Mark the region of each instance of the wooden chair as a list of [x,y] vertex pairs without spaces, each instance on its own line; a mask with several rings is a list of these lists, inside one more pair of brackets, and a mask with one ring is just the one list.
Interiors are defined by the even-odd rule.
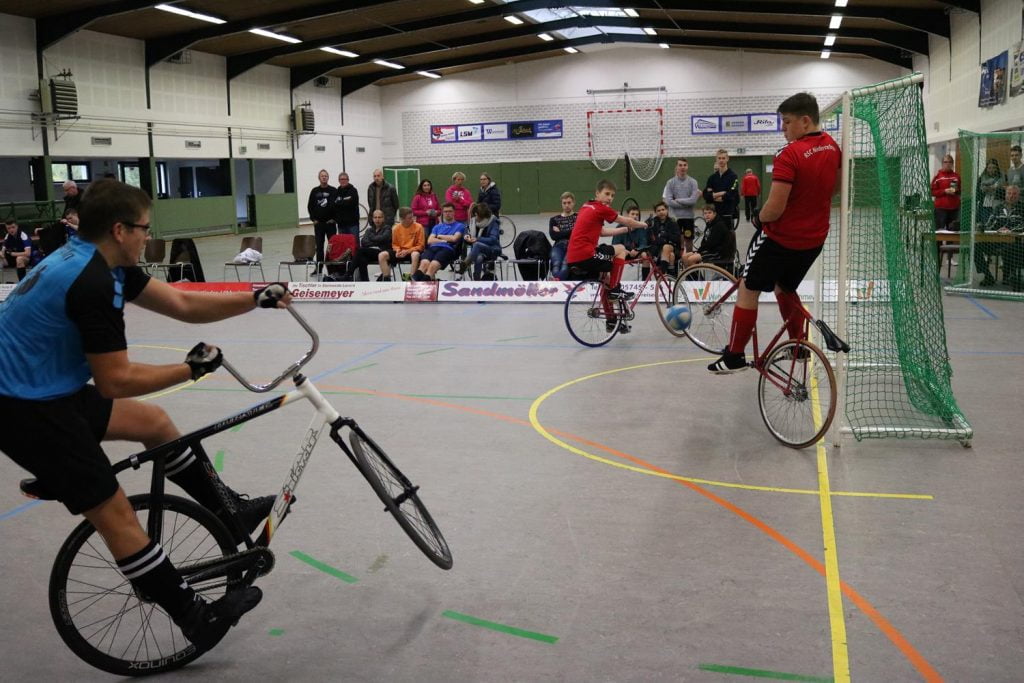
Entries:
[[[250,263],[236,263],[232,261],[224,264],[222,280],[227,281],[227,276],[228,268],[233,268],[237,280],[241,281],[239,272],[239,268],[246,268],[247,272],[247,280],[252,281],[253,268],[258,268],[260,273],[260,281],[267,281],[262,266],[262,262]],[[247,249],[254,249],[262,254],[262,237],[258,236],[250,236],[242,238],[239,251],[241,252]]]
[[288,271],[288,281],[292,280],[291,266],[302,266],[304,269],[304,280],[309,280],[310,274],[316,268],[315,251],[315,236],[311,235],[295,235],[293,239],[292,252],[293,260],[279,262],[277,278],[280,282],[282,267],[286,267]]

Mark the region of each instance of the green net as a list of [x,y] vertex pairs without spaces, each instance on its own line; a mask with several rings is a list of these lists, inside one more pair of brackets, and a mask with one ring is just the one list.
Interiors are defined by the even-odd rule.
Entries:
[[1024,199],[1020,198],[1024,184],[1024,170],[1021,166],[1019,148],[1024,138],[1022,131],[982,134],[960,130],[959,145],[959,171],[962,183],[959,233],[942,246],[943,267],[950,283],[945,290],[950,293],[1013,300],[1024,300],[1024,284],[1021,279],[1024,266]]
[[[921,92],[915,80],[910,77],[855,90],[851,94],[851,115],[841,111],[841,104],[825,114],[841,113],[841,127],[849,127],[849,173],[843,179],[849,193],[847,226],[841,230],[839,206],[833,211],[832,228],[821,259],[820,317],[850,343],[851,353],[832,357],[835,363],[845,363],[841,374],[845,423],[858,440],[873,437],[902,437],[970,439],[973,434],[952,393],[942,305]],[[845,242],[845,262],[840,261],[840,242]]]

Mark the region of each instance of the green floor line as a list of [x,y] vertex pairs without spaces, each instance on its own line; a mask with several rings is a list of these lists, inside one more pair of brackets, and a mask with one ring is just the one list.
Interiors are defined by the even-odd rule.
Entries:
[[833,677],[822,677],[755,669],[714,664],[700,664],[699,669],[704,671],[763,678],[778,680],[810,682],[811,683],[834,683]]
[[290,555],[303,562],[313,567],[347,583],[354,583],[359,580],[344,572],[311,557],[300,551],[292,551]]
[[[400,394],[400,395],[413,398],[492,400],[527,401],[534,401],[536,397],[489,396],[481,395],[435,394]],[[205,388],[196,386],[184,389],[185,391],[218,392],[248,393],[246,389],[240,388]],[[320,390],[320,394],[329,395],[341,395],[374,397],[363,391]],[[236,432],[240,425],[231,429]]]
[[525,336],[509,338],[499,339],[495,341],[499,342],[503,342],[523,340],[528,339],[537,338],[539,335],[531,335],[529,336]]
[[213,463],[215,471],[219,473],[223,471],[224,461],[224,450],[220,450],[215,454]]
[[269,629],[268,634],[268,635],[273,636],[279,636],[284,634],[284,629],[276,628],[272,628],[274,629]]
[[353,372],[378,365],[375,361],[374,363],[370,363],[358,366],[342,371],[342,374],[345,374]]
[[508,634],[552,644],[558,642],[558,637],[524,630],[494,622],[488,621],[467,615],[448,610],[442,613],[443,617],[449,618],[454,620]]
[[435,353],[454,349],[455,347],[445,347],[436,349],[420,352],[414,355],[423,355]]
[[[229,431],[233,432],[237,432],[241,430],[244,425],[244,423],[240,423],[231,428]],[[243,391],[247,391],[248,390],[242,389]]]

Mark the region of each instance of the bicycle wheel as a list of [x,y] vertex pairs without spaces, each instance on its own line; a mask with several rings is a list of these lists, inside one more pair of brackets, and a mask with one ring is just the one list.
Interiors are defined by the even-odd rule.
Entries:
[[349,441],[355,456],[354,462],[386,507],[410,538],[433,563],[445,570],[452,568],[453,562],[450,550],[441,532],[428,511],[418,497],[418,487],[414,486],[392,462],[378,445],[355,425],[350,432]]
[[504,249],[513,245],[517,232],[517,228],[514,222],[510,217],[503,215],[500,219],[501,230],[500,235],[500,246]]
[[[181,667],[201,655],[159,605],[139,597],[117,568],[115,561],[93,526],[86,521],[75,527],[59,551],[50,576],[49,600],[52,619],[61,638],[76,655],[96,668],[121,676],[161,673]],[[236,552],[236,547],[228,530],[211,512],[191,501],[166,494],[163,506],[163,536],[159,542],[172,563],[178,568],[204,560],[216,559]],[[219,598],[226,590],[222,579],[194,585],[193,589],[211,601]],[[149,493],[128,498],[145,528],[150,503]]]
[[359,237],[361,237],[364,232],[372,223],[370,210],[366,206],[360,203],[359,206]]
[[667,321],[665,316],[669,307],[673,305],[673,284],[663,275],[653,279],[655,290],[655,308],[660,321],[663,325],[673,336],[680,337],[684,337],[686,333],[672,328]]
[[828,360],[817,346],[806,340],[788,340],[775,346],[765,359],[758,385],[758,403],[763,420],[774,437],[782,443],[793,448],[803,448],[817,442],[830,426],[834,417],[837,393],[834,372]]
[[700,216],[694,217],[694,227],[693,246],[694,250],[699,249],[701,241],[706,230],[706,221]]
[[620,215],[626,215],[627,211],[632,208],[640,209],[640,206],[636,199],[632,197],[626,197],[621,206]]
[[614,313],[610,319],[608,311],[617,309],[617,302],[612,302],[601,298],[605,287],[599,281],[586,280],[578,282],[567,297],[564,309],[565,323],[572,337],[581,344],[590,347],[598,347],[607,343],[618,333],[619,327],[612,322]]
[[700,348],[713,353],[720,353],[728,343],[733,314],[735,295],[730,296],[727,301],[719,301],[736,282],[736,278],[721,267],[708,264],[698,264],[681,271],[673,286],[673,305],[683,303],[689,307],[691,314],[691,323],[685,334]]

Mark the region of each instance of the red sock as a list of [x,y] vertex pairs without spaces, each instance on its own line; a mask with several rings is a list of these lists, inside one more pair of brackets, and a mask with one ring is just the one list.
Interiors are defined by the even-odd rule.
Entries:
[[609,275],[609,286],[613,289],[618,286],[625,266],[625,259],[617,258],[613,258],[612,264],[612,268]]
[[730,334],[729,352],[734,353],[743,353],[747,344],[751,337],[757,318],[757,309],[748,309],[735,306],[733,313],[733,319]]
[[782,318],[785,322],[789,335],[790,339],[798,339],[803,338],[804,317],[801,313],[802,303],[797,292],[776,292],[776,297]]

